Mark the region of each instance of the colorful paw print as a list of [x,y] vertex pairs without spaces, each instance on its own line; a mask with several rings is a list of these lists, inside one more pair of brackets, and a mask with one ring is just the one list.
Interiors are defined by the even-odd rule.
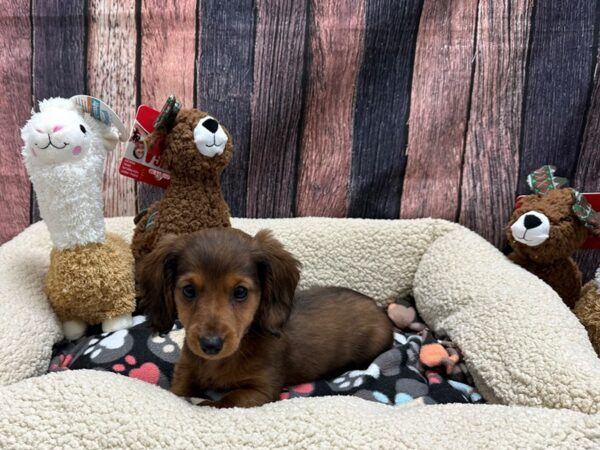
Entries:
[[58,357],[58,362],[56,363],[52,363],[50,367],[50,371],[55,371],[68,370],[70,365],[73,360],[73,356],[70,354],[60,354]]
[[130,351],[133,346],[133,339],[127,330],[120,330],[115,332],[109,333],[104,338],[92,338],[88,344],[88,348],[84,351],[83,355],[89,355],[90,359],[96,363],[108,363],[122,357]]
[[314,392],[315,388],[315,383],[305,383],[290,387],[285,391],[280,394],[280,399],[286,399],[298,397],[305,397],[309,396]]
[[136,358],[132,355],[126,355],[124,359],[126,364],[130,366],[127,374],[128,367],[124,364],[119,363],[112,365],[112,370],[118,373],[147,382],[151,384],[158,385],[161,375],[159,368],[153,363],[147,362],[138,367],[131,367],[137,364]]
[[377,364],[373,363],[365,370],[356,370],[347,372],[332,381],[327,382],[333,391],[339,392],[340,391],[347,391],[359,387],[369,378],[379,379],[381,373],[381,369]]

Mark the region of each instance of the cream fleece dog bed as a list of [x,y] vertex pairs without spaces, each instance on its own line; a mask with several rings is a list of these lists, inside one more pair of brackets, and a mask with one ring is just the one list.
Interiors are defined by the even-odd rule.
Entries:
[[[419,311],[432,328],[449,336],[460,348],[479,390],[492,405],[444,405],[413,407],[392,407],[348,397],[307,398],[283,401],[248,410],[218,410],[193,406],[157,387],[115,374],[93,371],[70,371],[45,375],[53,344],[61,338],[59,325],[42,292],[42,280],[48,265],[50,243],[44,223],[37,223],[0,248],[0,430],[0,448],[126,448],[227,448],[260,447],[303,448],[469,448],[480,447],[600,448],[600,364],[581,325],[551,288],[507,259],[482,238],[457,224],[431,219],[389,221],[301,218],[262,220],[238,219],[232,224],[251,233],[269,227],[304,264],[301,286],[332,284],[343,285],[365,292],[383,303],[412,291]],[[108,230],[132,238],[132,218],[107,219]]]

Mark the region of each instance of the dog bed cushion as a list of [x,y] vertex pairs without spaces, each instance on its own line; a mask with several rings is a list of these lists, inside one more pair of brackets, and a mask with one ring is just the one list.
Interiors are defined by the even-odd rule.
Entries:
[[[89,370],[67,371],[40,376],[47,370],[53,345],[62,338],[60,327],[42,292],[42,280],[48,265],[50,242],[44,223],[35,224],[0,249],[0,405],[0,441],[9,447],[21,444],[37,448],[62,446],[91,448],[126,447],[231,448],[274,446],[292,448],[380,448],[451,446],[467,448],[482,447],[594,448],[600,446],[600,364],[582,326],[548,285],[511,262],[485,240],[459,225],[432,219],[384,221],[352,219],[303,218],[263,220],[237,219],[233,225],[251,233],[267,227],[305,264],[300,287],[330,284],[346,286],[369,294],[383,304],[412,292],[422,315],[434,332],[446,335],[459,346],[478,389],[487,401],[504,405],[436,405],[412,408],[388,406],[351,397],[295,398],[248,410],[219,410],[194,406],[158,387],[111,373]],[[132,238],[132,218],[107,219],[108,230]]]
[[[427,329],[418,333],[406,332],[396,329],[394,333],[394,345],[381,354],[365,370],[352,370],[329,379],[324,379],[289,387],[280,394],[281,399],[335,395],[353,395],[364,399],[392,405],[404,405],[413,401],[419,404],[474,403],[481,402],[481,397],[469,383],[469,376],[461,363],[451,366],[433,365],[439,361],[429,362],[434,367],[424,367],[419,357],[433,347],[450,350],[455,355],[458,363],[459,355],[449,341],[435,340]],[[65,340],[55,346],[49,371],[92,369],[112,372],[139,379],[166,389],[170,388],[175,363],[178,358],[185,334],[180,323],[176,322],[172,330],[163,336],[152,332],[144,316],[135,316],[133,326],[129,329],[106,333],[92,334],[73,342]],[[203,399],[218,400],[222,393],[206,391],[197,401]]]

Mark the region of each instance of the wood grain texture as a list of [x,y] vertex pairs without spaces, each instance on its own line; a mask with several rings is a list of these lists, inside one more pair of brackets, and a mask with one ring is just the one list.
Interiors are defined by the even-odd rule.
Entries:
[[31,31],[29,15],[29,2],[1,0],[0,5],[1,9],[0,18],[0,96],[0,134],[2,143],[0,169],[0,245],[12,238],[30,223],[30,203],[31,189],[27,174],[21,158],[22,141],[19,130],[30,116],[31,102],[31,84],[30,72],[32,56],[31,39]]
[[364,13],[364,0],[349,0],[341,3],[336,0],[312,0],[309,9],[309,58],[307,88],[303,121],[304,125],[299,161],[296,212],[298,216],[322,216],[345,217],[347,210],[347,198],[352,146],[353,101],[360,60],[365,22]]
[[198,108],[208,112],[222,122],[232,135],[234,147],[234,153],[231,161],[222,176],[222,189],[233,216],[244,216],[246,212],[246,200],[251,123],[251,101],[253,81],[254,16],[252,0],[230,0],[226,2],[215,0],[205,0],[201,2],[200,12],[199,49],[197,75],[198,85],[197,102]]
[[[136,101],[136,50],[137,34],[135,16],[135,0],[90,0],[88,8],[88,54],[87,58],[88,88],[90,94],[103,100],[118,114],[129,131],[135,117]],[[135,192],[135,183],[133,179],[119,175],[118,170],[125,147],[124,143],[120,143],[107,157],[103,180],[105,211],[106,216],[134,215],[136,211]]]
[[571,178],[575,173],[578,149],[580,144],[585,112],[591,85],[593,69],[593,54],[594,24],[597,2],[578,0],[566,2],[559,0],[544,0],[536,3],[534,14],[524,110],[522,150],[518,188],[518,194],[530,193],[526,183],[527,175],[544,164],[557,165],[557,175]]
[[[587,115],[582,144],[576,169],[572,182],[572,186],[582,192],[600,192],[600,75],[598,71],[600,67],[600,60],[596,60],[596,65],[594,85],[593,91]],[[580,250],[576,255],[576,260],[583,273],[585,281],[591,279],[597,268],[600,267],[600,250]]]
[[[183,107],[190,108],[194,106],[194,80],[196,49],[196,0],[141,0],[141,5],[141,65],[140,69],[141,89],[140,96],[141,102],[160,109],[169,95],[174,94],[183,103]],[[138,182],[137,189],[138,210],[144,209],[163,196],[162,189]]]
[[294,0],[256,0],[256,32],[254,58],[251,137],[247,187],[247,216],[252,217],[288,217],[293,215],[297,157],[303,91],[302,86],[304,68],[306,13],[306,2]]
[[423,1],[407,0],[400,1],[380,0],[369,0],[366,5],[364,48],[361,66],[357,81],[353,130],[352,157],[349,196],[348,215],[353,217],[398,218],[402,185],[406,161],[405,153],[408,136],[407,126],[415,46]]
[[[33,96],[36,102],[51,97],[70,97],[74,95],[86,93],[86,71],[85,18],[86,10],[84,1],[52,0],[32,0],[33,44]],[[40,219],[37,202],[33,194],[31,208],[31,221],[34,222]]]
[[514,2],[510,0],[481,0],[479,7],[472,99],[464,160],[461,193],[460,223],[481,234],[497,246],[501,246],[504,239],[504,228],[514,207],[519,163],[519,147],[522,118],[522,108],[528,43],[533,0]]
[[457,0],[447,1],[425,0],[418,34],[412,87],[407,160],[400,214],[402,218],[433,217],[456,220],[458,212],[462,163],[471,87],[474,35],[476,26],[477,0]]

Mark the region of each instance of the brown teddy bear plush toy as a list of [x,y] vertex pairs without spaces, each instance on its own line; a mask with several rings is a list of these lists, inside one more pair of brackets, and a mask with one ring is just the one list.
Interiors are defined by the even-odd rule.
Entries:
[[135,228],[131,247],[136,261],[151,251],[162,237],[167,234],[184,234],[210,227],[230,227],[229,209],[221,192],[220,175],[232,157],[232,142],[228,131],[213,118],[204,112],[192,109],[180,109],[163,112],[157,121],[156,129],[147,139],[147,143],[150,148],[160,139],[164,139],[164,145],[161,157],[161,166],[170,172],[171,181],[162,199],[154,203],[135,218]]
[[574,307],[580,295],[581,287],[581,273],[571,255],[580,247],[590,234],[600,236],[600,214],[594,211],[591,206],[579,192],[567,186],[568,180],[553,176],[556,168],[552,166],[544,166],[529,175],[527,181],[534,194],[523,197],[513,213],[506,229],[508,240],[513,252],[508,255],[511,260],[538,276],[553,288],[570,308]]
[[574,312],[587,331],[591,342],[597,354],[600,356],[600,266],[595,273],[595,278],[586,283],[582,290],[580,299],[575,306]]

